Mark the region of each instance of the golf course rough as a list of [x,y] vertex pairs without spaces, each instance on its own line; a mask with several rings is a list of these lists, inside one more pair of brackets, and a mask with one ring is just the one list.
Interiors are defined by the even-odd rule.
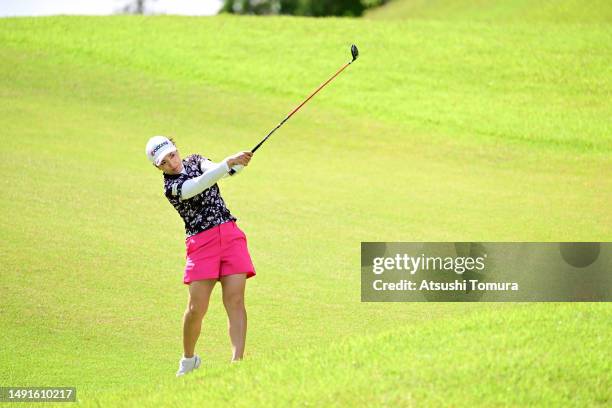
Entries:
[[[222,16],[207,18],[163,16],[64,17],[0,19],[0,122],[4,147],[0,153],[6,171],[2,191],[0,294],[0,385],[76,386],[78,399],[83,406],[284,406],[406,405],[410,406],[608,406],[612,402],[610,304],[360,303],[360,242],[612,241],[612,160],[611,101],[612,29],[608,21],[502,20],[436,17],[399,20]],[[245,362],[229,366],[230,348],[219,288],[214,292],[197,349],[204,362],[198,371],[177,381],[174,375],[181,352],[181,319],[187,296],[181,281],[184,264],[184,233],[180,219],[163,197],[161,175],[141,154],[146,140],[156,133],[174,137],[182,154],[199,153],[216,160],[252,146],[351,55],[347,51],[353,42],[359,47],[359,59],[288,122],[256,155],[240,176],[219,182],[225,201],[246,234],[258,275],[247,286],[249,325]]]

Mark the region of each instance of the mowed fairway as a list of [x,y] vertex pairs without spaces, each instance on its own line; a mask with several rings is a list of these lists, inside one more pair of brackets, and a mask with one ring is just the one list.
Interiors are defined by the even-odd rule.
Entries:
[[[612,27],[606,23],[588,24],[411,20],[395,22],[349,19],[219,17],[209,18],[151,17],[64,17],[0,20],[0,125],[3,148],[0,301],[0,385],[76,386],[82,404],[108,406],[187,406],[197,404],[243,406],[324,405],[608,405],[611,400],[611,307],[607,304],[467,304],[435,303],[373,304],[360,302],[360,241],[610,241],[612,237],[612,126]],[[155,133],[174,137],[183,155],[196,152],[216,160],[254,145],[306,95],[349,59],[350,43],[360,46],[361,58],[288,122],[257,154],[242,175],[219,183],[227,204],[246,233],[258,275],[247,284],[248,331],[246,361],[230,367],[230,349],[219,287],[215,291],[196,351],[205,359],[201,370],[183,379],[173,378],[181,351],[181,319],[187,298],[182,279],[184,252],[182,220],[163,196],[161,174],[146,161],[143,144]]]

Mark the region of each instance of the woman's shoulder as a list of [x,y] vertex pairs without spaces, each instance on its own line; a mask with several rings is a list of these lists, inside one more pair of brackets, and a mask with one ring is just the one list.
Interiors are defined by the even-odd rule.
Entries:
[[207,160],[206,158],[201,155],[196,153],[197,154],[191,154],[187,156],[183,159],[184,171],[182,174],[182,176],[189,178],[195,177],[201,175],[203,170],[202,169],[202,163]]
[[201,161],[206,160],[206,157],[202,156],[201,154],[195,153],[193,154],[191,154],[185,157],[184,161],[188,162],[189,163],[199,164]]

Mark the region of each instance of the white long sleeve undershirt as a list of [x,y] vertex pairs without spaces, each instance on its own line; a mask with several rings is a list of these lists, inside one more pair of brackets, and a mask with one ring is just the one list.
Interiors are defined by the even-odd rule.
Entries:
[[[228,176],[230,170],[226,159],[219,163],[215,163],[207,159],[202,161],[200,167],[203,173],[203,174],[185,181],[182,186],[181,193],[181,199],[186,200],[191,198],[202,192],[213,185],[219,180]],[[237,175],[242,170],[243,166],[237,166],[234,166]],[[183,168],[182,172],[184,173],[185,169]]]

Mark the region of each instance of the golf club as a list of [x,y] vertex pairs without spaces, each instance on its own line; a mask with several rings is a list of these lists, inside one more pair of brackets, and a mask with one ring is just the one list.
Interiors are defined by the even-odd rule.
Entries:
[[[323,88],[337,76],[346,68],[353,62],[356,60],[359,54],[357,47],[353,44],[351,47],[352,60],[347,63],[340,68],[334,75],[322,84],[312,93],[298,106],[292,111],[273,129],[250,151],[253,153],[278,129],[294,114]],[[230,169],[229,175],[236,173],[234,169]]]

